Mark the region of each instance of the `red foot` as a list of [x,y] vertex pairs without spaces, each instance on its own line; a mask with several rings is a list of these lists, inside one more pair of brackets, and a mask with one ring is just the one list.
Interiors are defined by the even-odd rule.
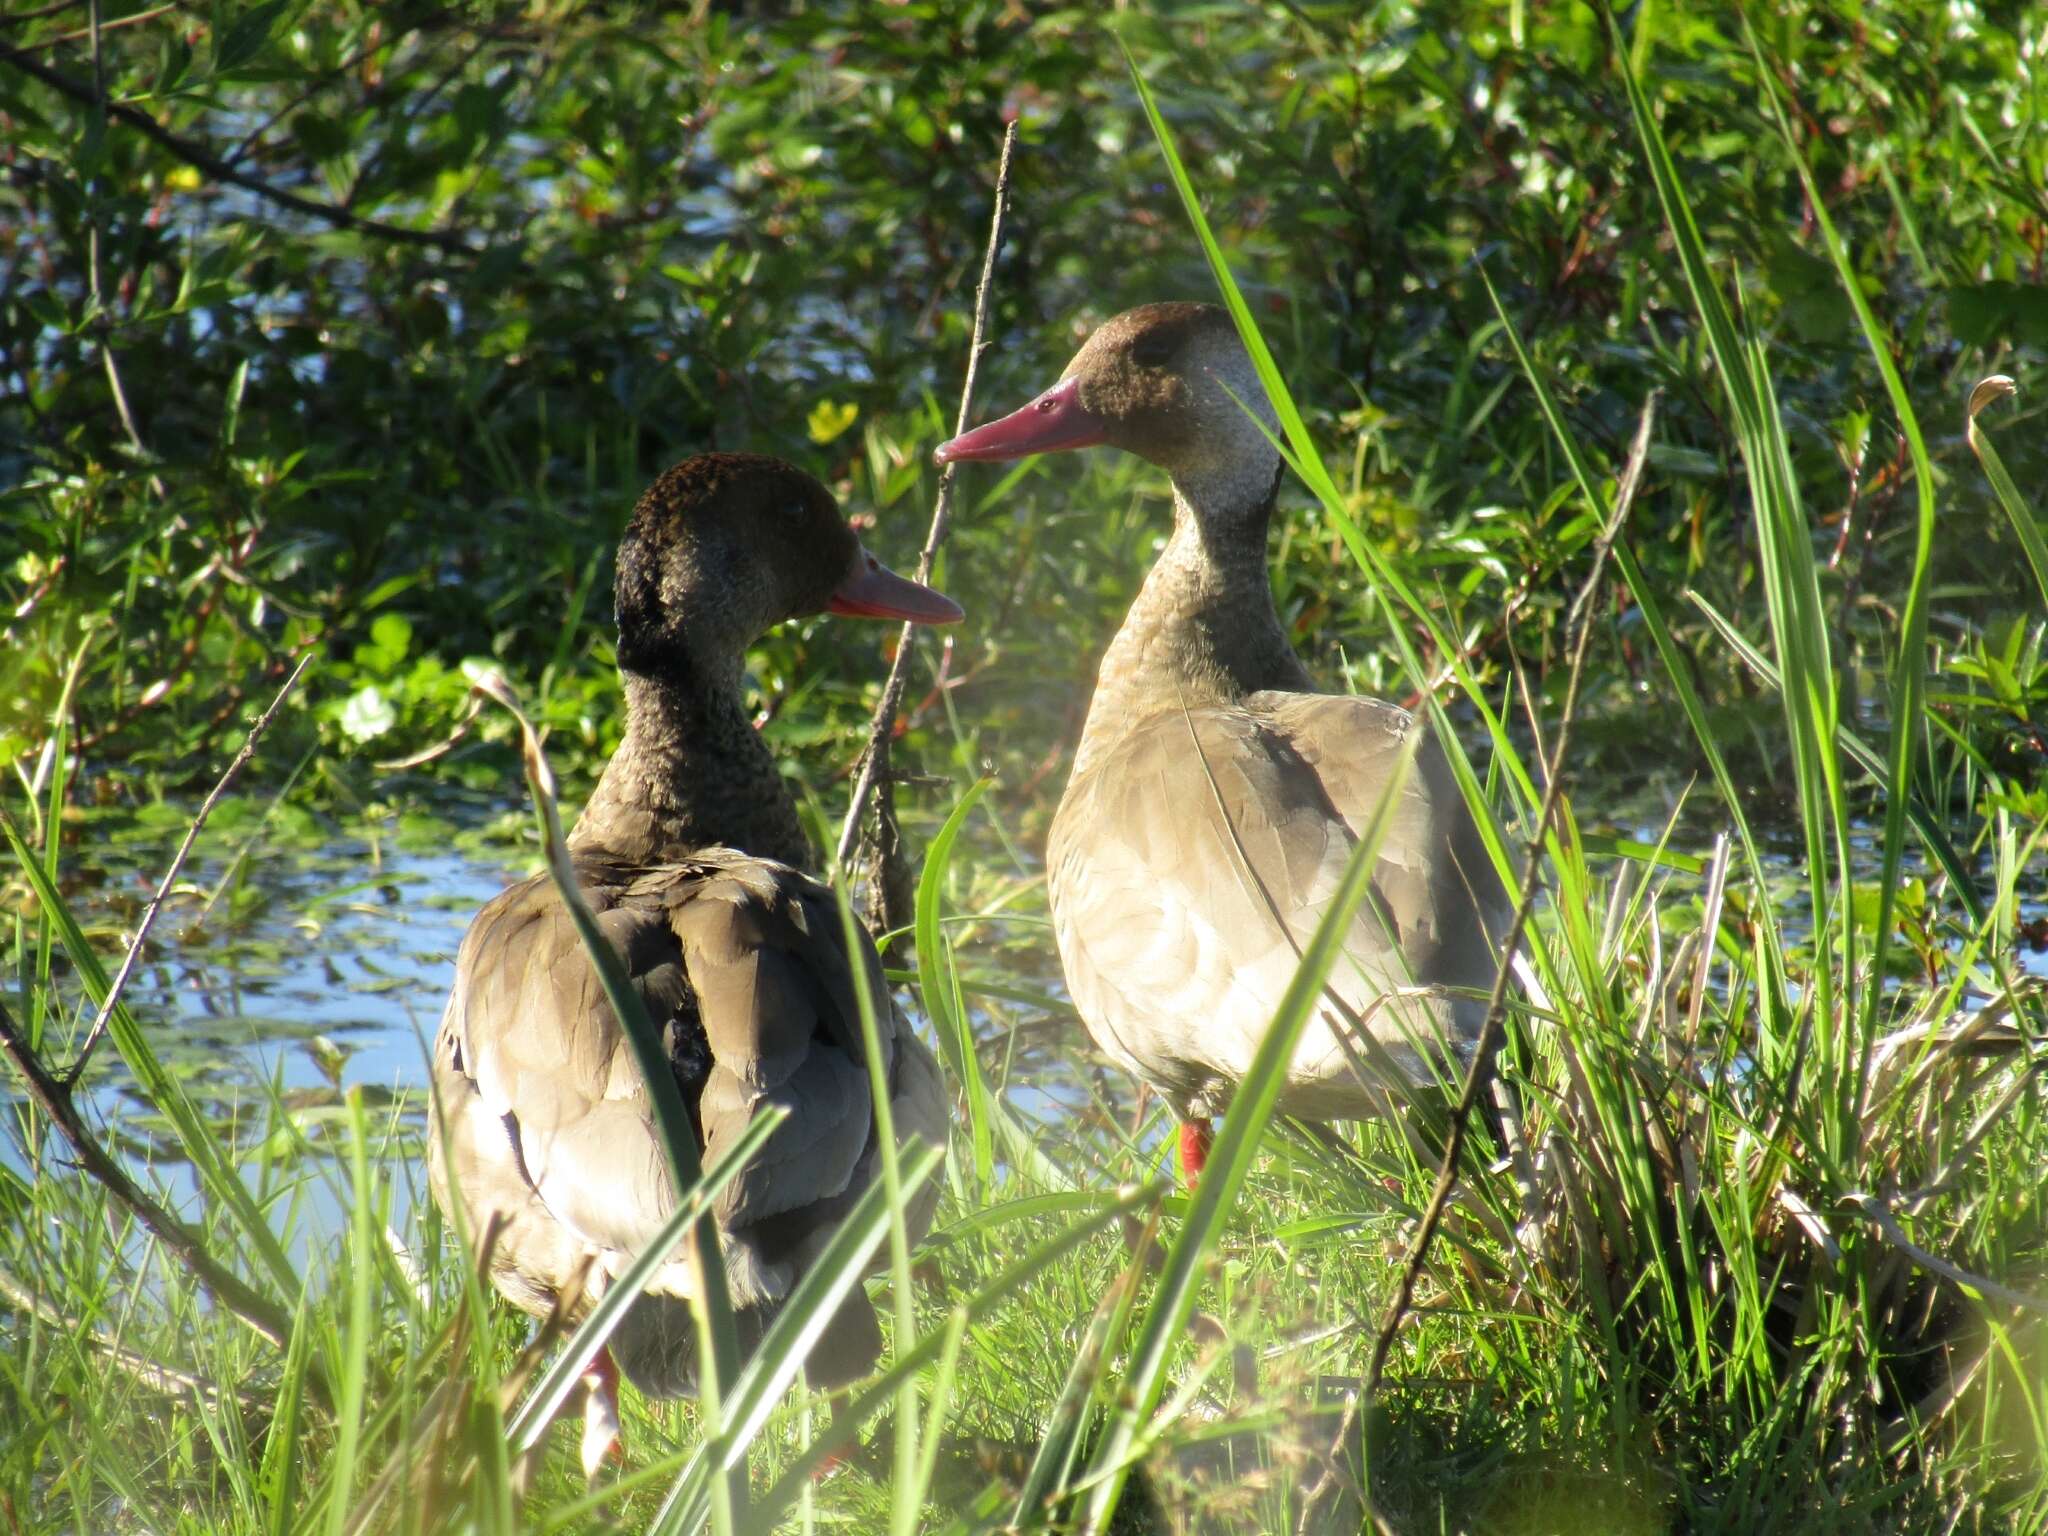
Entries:
[[599,1351],[585,1367],[581,1379],[586,1389],[584,1422],[580,1451],[586,1479],[594,1481],[600,1468],[608,1463],[616,1467],[624,1464],[624,1456],[617,1402],[618,1368],[607,1347]]
[[1179,1151],[1183,1182],[1189,1190],[1194,1189],[1204,1168],[1213,1143],[1213,1124],[1209,1118],[1196,1118],[1183,1121],[1179,1128]]
[[580,1376],[587,1388],[616,1390],[620,1379],[619,1369],[608,1347],[601,1347],[584,1368]]

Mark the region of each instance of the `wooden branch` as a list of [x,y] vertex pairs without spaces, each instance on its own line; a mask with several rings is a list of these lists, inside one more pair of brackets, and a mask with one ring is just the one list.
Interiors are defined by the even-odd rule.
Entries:
[[302,657],[268,708],[253,723],[241,747],[205,799],[144,912],[141,921],[74,1062],[58,1079],[67,1092],[81,1077],[94,1050],[106,1030],[165,899],[189,857],[198,836],[221,798],[251,757],[257,745],[312,660],[311,652]]
[[[286,1312],[214,1258],[197,1235],[136,1184],[94,1138],[78,1114],[68,1088],[50,1075],[33,1053],[4,1004],[0,1000],[0,1052],[10,1060],[30,1096],[72,1146],[84,1171],[97,1181],[174,1255],[227,1310],[280,1350],[288,1347],[292,1320]],[[314,1368],[307,1378],[325,1399],[327,1389]]]
[[150,9],[110,20],[102,20],[93,25],[37,39],[26,46],[26,51],[38,51],[50,49],[66,43],[96,37],[100,33],[153,20],[180,7],[176,0],[171,3],[163,4]]
[[1545,794],[1526,847],[1523,882],[1489,1000],[1488,1009],[1450,1126],[1435,1185],[1376,1339],[1364,1399],[1377,1395],[1394,1337],[1412,1305],[1415,1286],[1450,1199],[1471,1116],[1490,1079],[1505,1025],[1505,997],[1511,966],[1541,883],[1541,858],[1544,841],[1561,797],[1562,775],[1595,607],[1608,556],[1634,501],[1646,460],[1657,398],[1655,390],[1645,402],[1609,522],[1596,544],[1592,568],[1569,616],[1576,629],[1567,692],[1546,770]]
[[[480,252],[456,234],[402,227],[355,214],[344,208],[294,193],[230,165],[206,147],[172,132],[147,113],[123,103],[105,103],[106,116],[137,130],[178,159],[207,175],[214,181],[237,186],[279,206],[339,228],[398,243],[434,248],[451,255],[474,257]],[[90,108],[100,106],[94,88],[36,60],[24,49],[0,46],[0,64],[11,66],[62,95]]]
[[[891,735],[907,681],[914,626],[905,623],[882,695],[875,710],[836,849],[836,861],[845,865],[852,853],[871,791],[877,796],[876,886],[884,895],[884,928],[901,926],[888,911],[886,899],[892,864],[901,859],[895,825],[889,766]],[[970,345],[955,434],[968,430],[980,357],[991,343],[985,340],[988,304],[1008,209],[1016,124],[1006,126],[999,159],[991,225],[976,297]],[[931,522],[916,571],[918,581],[928,581],[934,559],[948,529],[956,464],[948,463],[941,472]]]

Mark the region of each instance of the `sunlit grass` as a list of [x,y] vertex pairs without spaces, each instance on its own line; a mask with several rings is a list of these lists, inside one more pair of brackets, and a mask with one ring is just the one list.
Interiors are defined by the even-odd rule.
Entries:
[[[1819,225],[1915,461],[1914,548],[1884,688],[1892,734],[1874,749],[1843,714],[1808,493],[1792,469],[1769,351],[1727,297],[1741,273],[1704,244],[1649,93],[1625,73],[1642,167],[1657,188],[1711,361],[1696,373],[1726,409],[1757,531],[1759,605],[1725,616],[1698,594],[1654,590],[1628,529],[1615,553],[1658,692],[1674,697],[1709,777],[1686,810],[1726,835],[1624,858],[1594,851],[1586,803],[1543,841],[1544,902],[1529,954],[1544,995],[1519,1001],[1502,1067],[1510,1108],[1480,1135],[1381,1399],[1359,1416],[1358,1461],[1373,1509],[1396,1530],[1533,1531],[2037,1530],[2048,1517],[2048,1112],[2041,1069],[2042,999],[2016,962],[2017,902],[2040,885],[2043,827],[2008,809],[1968,826],[1938,785],[1987,769],[1954,734],[1922,728],[1932,475],[1884,333],[1824,212]],[[281,1351],[231,1319],[87,1178],[32,1111],[10,1097],[0,1176],[0,1276],[12,1331],[0,1358],[0,1513],[22,1531],[183,1528],[240,1532],[651,1529],[1293,1529],[1361,1376],[1404,1239],[1431,1182],[1442,1108],[1324,1138],[1267,1122],[1271,1080],[1255,1073],[1192,1200],[1165,1192],[1158,1132],[1088,1061],[1043,969],[1042,903],[1029,857],[1056,776],[1025,806],[983,789],[973,721],[950,722],[959,794],[935,816],[917,896],[915,989],[958,1093],[960,1116],[943,1172],[912,1161],[890,1182],[945,1181],[940,1219],[917,1252],[901,1251],[901,1200],[872,1193],[752,1359],[729,1372],[717,1410],[626,1402],[629,1466],[585,1489],[568,1439],[542,1430],[597,1333],[535,1341],[493,1301],[423,1195],[417,1107],[374,1114],[358,1094],[316,1147],[273,1092],[228,1126],[162,1060],[142,1019],[117,1009],[113,1045],[190,1169],[182,1214],[290,1324]],[[1466,655],[1440,601],[1382,556],[1341,468],[1346,455],[1290,393],[1159,116],[1169,175],[1256,358],[1314,512],[1285,535],[1331,553],[1329,580],[1367,583],[1390,684],[1421,694],[1507,873],[1543,787],[1526,728],[1553,700]],[[9,867],[30,894],[13,926],[7,1006],[47,1060],[65,1060],[107,979],[59,879],[67,755],[61,738]],[[1744,792],[1749,765],[1722,742],[1676,621],[1702,610],[1717,664],[1754,677],[1798,795],[1790,864]],[[1522,332],[1536,320],[1499,306],[1500,335],[1523,377],[1481,412],[1533,411],[1552,437],[1556,506],[1597,526],[1611,508],[1616,457],[1578,428]],[[793,1387],[809,1319],[866,1282],[893,1337],[880,1374],[833,1402]],[[1088,469],[1090,559],[1136,568],[1148,554],[1158,508],[1142,469]],[[1313,949],[1259,1061],[1274,1072],[1331,956]],[[1023,467],[970,491],[990,518],[1040,485]],[[2030,558],[2040,535],[1994,452],[1985,464]],[[339,1191],[346,1224],[319,1229],[306,1196],[319,1183]],[[1065,1030],[1036,1052],[989,1024],[1049,1021]],[[1069,615],[1114,623],[1112,594],[1075,591]],[[483,442],[511,489],[533,478],[497,436]],[[1925,943],[1898,926],[1915,878]],[[1645,70],[1656,58],[1642,28],[1620,57]],[[562,631],[551,678],[579,655],[573,622]],[[1366,1511],[1338,1500],[1328,1529],[1356,1529]],[[102,1130],[138,1144],[111,1099]]]

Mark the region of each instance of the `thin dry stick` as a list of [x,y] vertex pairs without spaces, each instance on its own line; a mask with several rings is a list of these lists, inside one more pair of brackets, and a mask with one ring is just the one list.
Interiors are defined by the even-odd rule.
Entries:
[[106,1030],[162,906],[214,808],[251,757],[257,745],[313,658],[310,652],[300,660],[268,708],[253,723],[241,747],[201,806],[144,912],[140,924],[74,1062],[57,1079],[67,1091],[79,1080],[96,1046]]
[[[0,1299],[24,1317],[33,1317],[89,1349],[146,1389],[166,1397],[188,1397],[210,1409],[218,1405],[222,1392],[218,1386],[182,1369],[155,1360],[108,1337],[86,1321],[69,1315],[39,1296],[9,1271],[0,1267]],[[239,1394],[247,1407],[259,1400],[253,1392]]]
[[[913,625],[904,624],[889,675],[874,714],[836,850],[836,859],[843,866],[851,856],[870,793],[888,778],[890,737],[905,687],[912,648]],[[955,433],[967,431],[980,358],[990,343],[984,340],[990,292],[1008,210],[1011,166],[1017,128],[1014,122],[1006,127],[999,160],[991,227],[975,302],[971,341]],[[930,526],[917,569],[917,579],[928,581],[935,556],[945,536],[949,522],[956,465],[949,462],[941,472]],[[893,852],[886,826],[878,840],[884,860]],[[880,883],[887,884],[885,870]]]
[[1491,1081],[1494,1057],[1504,1031],[1506,983],[1538,890],[1542,844],[1560,798],[1562,765],[1567,749],[1597,593],[1607,558],[1634,499],[1646,457],[1656,401],[1654,390],[1645,403],[1612,515],[1595,546],[1593,566],[1568,618],[1575,630],[1567,696],[1547,764],[1545,794],[1526,849],[1524,877],[1479,1038],[1450,1122],[1436,1182],[1403,1269],[1397,1292],[1379,1328],[1366,1385],[1345,1407],[1324,1472],[1306,1496],[1298,1529],[1308,1531],[1318,1509],[1337,1489],[1346,1445],[1354,1431],[1362,1404],[1377,1395],[1394,1337],[1412,1305],[1415,1285],[1449,1202],[1471,1117]]
[[1364,1403],[1377,1395],[1392,1342],[1412,1303],[1415,1286],[1449,1202],[1473,1110],[1491,1084],[1494,1059],[1504,1031],[1506,986],[1539,886],[1542,843],[1560,800],[1562,764],[1567,750],[1595,604],[1607,558],[1635,498],[1646,458],[1658,392],[1653,390],[1645,402],[1610,520],[1595,544],[1593,566],[1567,617],[1574,634],[1567,695],[1546,766],[1546,791],[1525,852],[1525,873],[1479,1037],[1452,1115],[1435,1185],[1404,1266],[1395,1297],[1379,1327],[1366,1384],[1347,1404],[1321,1474],[1304,1498],[1296,1531],[1310,1531],[1322,1506],[1347,1483],[1360,1498],[1377,1531],[1387,1526],[1348,1470],[1345,1453]]
[[[0,1050],[12,1063],[30,1095],[74,1149],[85,1172],[97,1181],[203,1283],[223,1307],[279,1349],[287,1348],[291,1330],[291,1316],[214,1259],[199,1237],[132,1181],[82,1123],[67,1087],[53,1078],[36,1058],[5,1005],[0,1001]],[[315,1363],[308,1381],[325,1401],[328,1395]]]
[[1512,965],[1539,888],[1542,847],[1561,795],[1561,770],[1568,746],[1593,616],[1607,559],[1635,498],[1647,454],[1658,394],[1654,390],[1645,402],[1610,519],[1595,546],[1592,569],[1569,615],[1575,631],[1567,692],[1546,770],[1545,794],[1526,847],[1524,877],[1481,1032],[1453,1115],[1436,1182],[1376,1341],[1364,1399],[1377,1394],[1395,1334],[1412,1305],[1415,1286],[1455,1186],[1463,1146],[1473,1109],[1490,1080],[1494,1057],[1504,1031],[1506,989]]

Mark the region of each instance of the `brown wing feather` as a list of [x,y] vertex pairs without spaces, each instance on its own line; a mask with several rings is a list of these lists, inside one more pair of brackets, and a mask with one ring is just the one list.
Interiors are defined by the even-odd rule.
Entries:
[[[1429,981],[1486,988],[1495,969],[1494,946],[1506,931],[1512,907],[1441,747],[1427,735],[1416,751],[1406,790],[1384,841],[1374,887],[1406,950]],[[1364,834],[1408,736],[1428,727],[1408,711],[1372,698],[1291,693],[1258,693],[1245,703],[1281,737],[1315,776],[1325,797],[1354,837]]]
[[[658,1026],[709,1163],[770,1105],[790,1112],[714,1206],[738,1307],[763,1313],[745,1323],[754,1333],[876,1173],[873,1112],[848,959],[831,894],[789,867],[716,849],[680,864],[641,869],[585,852],[577,857],[578,882]],[[473,1228],[508,1220],[494,1265],[501,1290],[528,1310],[542,1310],[587,1257],[613,1272],[652,1238],[674,1209],[675,1193],[638,1068],[575,931],[544,876],[513,887],[483,908],[465,939],[435,1055],[436,1127],[432,1179],[445,1207],[450,1183],[460,1188]],[[891,1007],[873,949],[859,946],[879,1007],[884,1064],[904,1128],[944,1141],[944,1098],[929,1056]],[[681,1281],[679,1273],[652,1286],[622,1359],[648,1390],[683,1391],[695,1370],[687,1359],[655,1363],[685,1330],[654,1309]],[[833,1324],[841,1367],[872,1333],[872,1321],[848,1315]],[[918,1237],[930,1218],[928,1202],[914,1225]]]
[[[1389,780],[1411,720],[1405,712],[1370,700],[1302,694],[1254,694],[1243,705],[1171,710],[1141,722],[1067,789],[1048,845],[1048,871],[1056,934],[1077,1005],[1101,1044],[1187,1109],[1217,1109],[1246,1065]],[[1357,1013],[1385,988],[1420,982],[1481,989],[1491,981],[1499,890],[1440,751],[1425,742],[1392,814],[1367,903],[1357,916],[1333,987]],[[1324,1034],[1298,1055],[1287,1103],[1305,1113],[1359,1113],[1365,1104],[1332,1039],[1345,1025],[1334,1009]],[[1397,1047],[1423,1020],[1414,1008],[1383,1010],[1372,1029]],[[1455,1039],[1470,1037],[1466,1008],[1433,1010]]]

